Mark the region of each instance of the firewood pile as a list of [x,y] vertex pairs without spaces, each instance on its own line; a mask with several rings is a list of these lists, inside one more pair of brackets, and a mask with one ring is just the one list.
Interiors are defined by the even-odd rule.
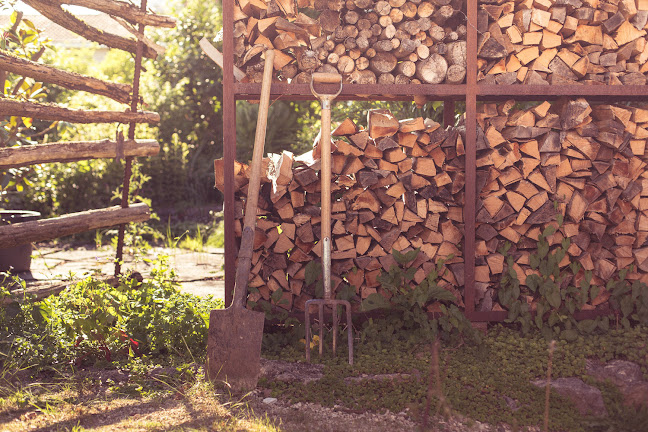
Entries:
[[[386,110],[373,110],[368,113],[368,127],[362,131],[348,118],[333,133],[332,173],[334,183],[332,187],[332,275],[334,295],[344,287],[353,287],[357,301],[377,292],[387,295],[377,279],[383,269],[388,270],[396,262],[391,254],[393,249],[403,252],[420,247],[420,253],[412,265],[416,270],[413,282],[420,283],[439,260],[444,259],[448,268],[440,284],[455,293],[457,305],[464,306],[459,288],[463,285],[464,266],[462,257],[465,154],[462,133],[456,128],[444,129],[433,120],[420,118],[398,121]],[[250,285],[258,290],[250,294],[248,301],[269,301],[288,310],[304,311],[304,302],[317,296],[315,284],[307,284],[306,265],[314,261],[319,262],[321,253],[320,232],[320,212],[319,149],[317,145],[312,151],[297,157],[288,152],[266,158],[266,176],[260,199]],[[247,187],[247,166],[237,163],[235,169],[235,187],[238,199],[236,233],[240,238],[242,213]],[[223,188],[223,161],[215,161],[216,187]]]
[[236,0],[234,14],[234,50],[236,65],[243,70],[250,82],[260,82],[263,66],[261,55],[265,47],[277,50],[274,64],[277,79],[297,83],[309,83],[312,72],[333,72],[343,74],[344,82],[363,84],[418,84],[463,83],[466,75],[466,32],[464,2],[460,0],[268,0]]
[[[501,104],[482,104],[478,111],[477,168],[477,189],[479,196],[476,219],[476,293],[477,311],[503,310],[497,302],[497,287],[504,268],[505,257],[497,251],[506,242],[513,244],[508,253],[515,259],[514,269],[523,286],[527,276],[533,272],[529,264],[530,254],[536,252],[538,235],[551,223],[558,229],[548,240],[551,247],[558,247],[564,238],[570,238],[569,250],[559,267],[564,268],[571,262],[579,262],[584,270],[593,271],[592,283],[601,287],[620,270],[633,267],[627,278],[648,281],[648,181],[646,143],[648,136],[648,108],[588,103],[585,99],[559,100],[553,104],[544,102],[530,109],[513,110],[514,100]],[[603,289],[597,298],[586,304],[585,309],[592,309],[606,302],[611,293]],[[558,212],[564,216],[563,224],[558,226]],[[583,278],[582,269],[577,277]]]
[[478,58],[479,79],[482,83],[495,84],[571,84],[575,83],[645,85],[648,68],[648,46],[647,41],[648,1],[642,0],[547,0],[507,1],[483,1],[478,12]]

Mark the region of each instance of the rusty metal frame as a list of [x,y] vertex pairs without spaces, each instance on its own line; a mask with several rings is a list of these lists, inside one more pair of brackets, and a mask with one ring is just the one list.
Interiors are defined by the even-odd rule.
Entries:
[[[477,83],[477,47],[478,37],[477,24],[478,0],[467,0],[467,71],[466,84],[454,85],[371,85],[345,84],[339,99],[346,100],[376,100],[381,101],[412,100],[414,95],[424,95],[430,100],[444,100],[444,122],[446,126],[454,123],[454,101],[465,100],[466,105],[465,120],[466,129],[465,156],[466,189],[464,211],[464,292],[465,314],[473,322],[500,321],[506,319],[507,313],[499,311],[481,312],[475,310],[475,226],[477,193],[476,188],[476,134],[477,124],[476,115],[477,101],[514,99],[544,101],[566,96],[603,100],[613,97],[627,101],[648,100],[648,86],[575,85],[489,85]],[[225,180],[224,212],[225,216],[225,304],[231,303],[234,284],[236,250],[234,234],[234,159],[236,151],[235,100],[259,100],[260,84],[242,83],[235,82],[233,72],[234,61],[233,48],[233,39],[226,36],[224,40],[223,109]],[[273,99],[282,98],[292,100],[314,100],[306,84],[273,83],[271,93]],[[233,20],[234,0],[223,0],[223,35],[233,34]],[[588,311],[575,313],[578,319],[592,318],[606,311]]]

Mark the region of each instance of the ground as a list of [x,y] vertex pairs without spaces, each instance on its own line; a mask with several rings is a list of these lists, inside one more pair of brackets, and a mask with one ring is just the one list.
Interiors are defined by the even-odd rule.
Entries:
[[[152,267],[150,260],[160,256],[168,256],[170,267],[175,270],[182,290],[200,296],[212,295],[217,298],[224,299],[224,249],[206,248],[201,252],[175,248],[152,247],[133,254],[125,253],[123,271],[139,271],[145,278]],[[72,249],[68,246],[59,247],[46,244],[34,246],[31,271],[19,274],[27,282],[29,287],[40,288],[62,285],[71,279],[78,280],[92,274],[108,276],[114,273],[115,250],[110,247],[95,248],[89,245]]]

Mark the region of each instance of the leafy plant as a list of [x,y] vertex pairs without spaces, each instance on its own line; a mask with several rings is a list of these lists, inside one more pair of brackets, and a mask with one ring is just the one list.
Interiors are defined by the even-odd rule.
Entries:
[[[362,303],[362,310],[366,312],[379,309],[385,311],[386,317],[376,320],[370,319],[364,333],[364,337],[381,341],[403,338],[410,341],[425,340],[433,340],[439,337],[446,340],[460,336],[468,336],[473,339],[478,339],[478,335],[473,329],[471,324],[455,303],[456,299],[452,293],[439,285],[439,280],[444,271],[444,260],[439,261],[422,282],[417,285],[412,282],[417,268],[409,266],[418,256],[420,249],[414,249],[403,254],[394,249],[392,254],[397,264],[392,266],[388,271],[383,271],[378,278],[381,286],[389,296],[389,299],[379,293],[370,294]],[[428,306],[434,303],[438,309],[437,316],[431,319],[428,314]]]
[[648,324],[648,285],[638,280],[636,280],[631,283],[625,279],[629,270],[625,269],[620,271],[616,278],[611,279],[606,283],[606,288],[611,294],[609,302],[617,320],[622,324],[624,328],[629,329],[633,324],[647,326]]
[[[564,238],[559,246],[551,249],[548,240],[556,231],[556,224],[547,226],[539,236],[536,251],[529,256],[529,265],[534,272],[525,278],[526,291],[522,291],[514,266],[513,257],[508,253],[511,246],[508,242],[499,252],[506,256],[507,267],[501,279],[498,294],[499,301],[508,311],[507,322],[519,324],[523,334],[527,334],[533,326],[539,329],[547,340],[560,337],[569,340],[574,340],[579,333],[588,334],[598,329],[605,330],[609,329],[609,317],[602,317],[577,321],[574,316],[575,312],[582,309],[587,302],[596,299],[601,288],[592,284],[592,272],[583,270],[580,264],[576,262],[561,266],[570,245],[570,238]],[[558,215],[558,226],[562,225],[562,216]],[[627,270],[620,272],[623,281]],[[531,304],[535,305],[535,311],[531,310]],[[619,295],[625,290],[620,288]]]
[[[14,10],[10,16],[10,27],[2,29],[3,36],[0,40],[0,49],[22,59],[32,60],[41,56],[45,50],[49,48],[48,42],[30,20],[23,19],[21,13]],[[57,123],[34,122],[32,118],[15,116],[0,117],[0,147],[9,147],[34,144],[47,131],[56,128]],[[2,71],[0,75],[0,90],[3,98],[11,99],[24,102],[35,102],[46,97],[45,89],[40,82]],[[17,205],[10,199],[17,200],[16,196],[22,193],[26,187],[31,185],[28,175],[31,168],[11,168],[6,170],[0,170],[0,199],[6,204]]]
[[166,260],[162,259],[151,272],[151,277],[141,282],[136,278],[123,277],[116,286],[93,278],[89,278],[68,288],[58,296],[49,297],[44,303],[52,329],[57,335],[63,348],[74,353],[77,360],[100,353],[109,362],[115,354],[146,355],[156,355],[172,352],[180,356],[187,355],[187,346],[200,352],[204,350],[210,309],[222,307],[222,303],[211,298],[203,299],[179,291],[174,272],[167,267]]

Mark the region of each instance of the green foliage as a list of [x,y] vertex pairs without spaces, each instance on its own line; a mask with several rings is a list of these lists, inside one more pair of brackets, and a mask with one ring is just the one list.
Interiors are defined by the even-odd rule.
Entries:
[[[544,412],[544,388],[535,387],[530,381],[546,378],[547,356],[547,343],[537,330],[532,330],[522,338],[517,331],[501,326],[492,327],[481,345],[465,344],[456,348],[442,347],[439,357],[442,390],[453,411],[475,420],[493,425],[500,424],[516,425],[522,430],[542,423]],[[405,413],[415,422],[420,420],[426,404],[431,357],[428,347],[414,347],[404,341],[395,340],[380,347],[374,344],[359,343],[355,345],[354,366],[347,365],[343,354],[335,358],[314,356],[314,360],[324,363],[324,379],[308,383],[262,380],[259,384],[270,391],[273,396],[288,399],[292,402],[310,402],[362,411]],[[629,330],[611,330],[606,333],[578,337],[572,342],[558,341],[553,360],[553,377],[585,377],[587,358],[598,358],[603,361],[625,359],[638,363],[648,377],[648,347],[645,342],[648,332],[647,327],[639,327]],[[607,408],[613,417],[609,422],[582,417],[569,401],[552,392],[550,402],[550,431],[565,430],[576,432],[595,431],[644,431],[637,427],[645,417],[638,411],[623,407],[618,394],[613,392],[604,384],[593,383],[601,388]],[[303,351],[282,353],[281,358],[303,359]],[[433,397],[430,408],[435,409],[438,401]],[[622,413],[636,415],[624,418]],[[596,421],[598,425],[596,429],[592,428]]]
[[[419,285],[412,283],[417,268],[410,265],[419,254],[420,249],[414,249],[403,254],[394,249],[392,254],[397,264],[391,266],[388,272],[383,270],[378,279],[389,298],[379,293],[370,294],[362,303],[362,310],[366,312],[378,309],[385,311],[385,316],[376,320],[370,319],[364,329],[363,337],[368,340],[374,340],[379,343],[402,339],[412,342],[435,339],[439,337],[445,340],[466,336],[474,340],[480,339],[471,324],[455,303],[457,299],[451,292],[439,286],[438,282],[444,271],[444,260],[440,261]],[[434,302],[438,307],[438,316],[430,320],[427,309]]]
[[628,270],[624,269],[618,273],[617,277],[609,280],[606,285],[606,289],[611,293],[610,304],[617,318],[624,328],[628,329],[633,325],[648,326],[648,285],[638,280],[634,280],[631,284],[626,278]]
[[[204,356],[210,310],[223,307],[222,301],[211,298],[202,298],[180,292],[174,272],[167,267],[165,259],[161,259],[151,271],[150,278],[139,282],[136,278],[122,277],[115,286],[91,277],[69,287],[58,295],[51,296],[41,302],[29,301],[11,303],[0,315],[3,346],[2,352],[15,363],[42,366],[73,361],[79,363],[86,359],[112,361],[139,355],[156,356],[170,354],[190,361],[195,356]],[[3,287],[3,298],[11,294]]]
[[[536,272],[527,276],[525,281],[527,290],[523,292],[513,266],[515,262],[509,252],[511,245],[507,243],[499,252],[506,256],[507,267],[501,278],[498,294],[499,301],[508,311],[507,323],[518,323],[523,334],[527,334],[534,326],[549,340],[559,338],[573,341],[580,334],[590,334],[596,331],[607,331],[610,326],[610,318],[605,316],[577,321],[574,314],[599,295],[601,287],[592,284],[592,272],[583,270],[578,262],[561,266],[570,245],[570,238],[564,238],[560,245],[551,248],[547,239],[556,232],[556,225],[549,225],[539,236],[536,251],[529,256],[530,268]],[[613,278],[607,282],[606,289],[612,293],[610,301],[613,310],[625,328],[630,328],[631,323],[645,325],[648,321],[648,285],[636,280],[631,284],[625,279],[628,269],[623,269]],[[535,315],[530,308],[526,296],[531,296],[536,306]]]
[[[0,49],[20,58],[31,59],[49,48],[48,40],[41,36],[40,32],[30,20],[22,19],[22,15],[14,10],[10,17],[8,28],[0,29],[4,34],[0,41]],[[0,117],[0,147],[10,147],[34,144],[40,139],[43,133],[56,127],[56,123],[50,124],[48,122],[34,121],[30,118],[14,116]],[[20,75],[0,73],[0,90],[3,98],[19,101],[37,102],[46,97],[46,91],[42,84],[30,78],[23,79]],[[0,171],[0,204],[20,207],[20,198],[25,189],[32,185],[29,178],[30,168],[13,168]]]
[[[174,29],[162,29],[157,32],[156,41],[167,48],[165,55],[146,63],[147,71],[142,80],[142,92],[151,109],[160,113],[161,119],[158,129],[158,139],[164,149],[150,169],[146,167],[144,172],[162,183],[171,187],[166,189],[168,196],[156,193],[154,205],[181,205],[218,199],[214,188],[213,160],[222,156],[222,71],[216,64],[204,56],[198,42],[205,37],[221,49],[221,43],[217,41],[221,25],[220,3],[192,0],[185,2],[173,2],[170,14],[178,18],[177,25]],[[183,155],[181,168],[172,166]],[[159,172],[161,166],[170,170],[163,174]]]

